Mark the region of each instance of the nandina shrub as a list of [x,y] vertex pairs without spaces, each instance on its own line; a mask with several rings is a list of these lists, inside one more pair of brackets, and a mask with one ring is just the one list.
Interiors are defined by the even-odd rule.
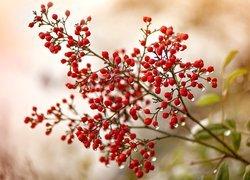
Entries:
[[[175,32],[172,26],[162,26],[156,29],[152,28],[152,18],[142,17],[146,27],[142,28],[142,36],[139,47],[135,47],[132,53],[128,53],[124,50],[118,50],[112,53],[103,50],[100,54],[92,48],[90,39],[91,33],[89,26],[91,17],[82,20],[74,26],[74,33],[68,32],[66,23],[71,13],[67,10],[64,17],[60,18],[57,14],[50,14],[49,10],[54,4],[50,2],[46,5],[41,5],[41,12],[34,12],[34,19],[29,25],[30,29],[36,25],[47,28],[38,36],[44,41],[44,45],[51,53],[56,54],[60,51],[64,51],[64,57],[60,62],[68,68],[67,76],[71,79],[71,83],[65,84],[68,89],[76,90],[88,104],[92,112],[79,112],[74,104],[74,95],[70,95],[70,99],[65,99],[48,109],[46,113],[41,113],[33,106],[31,116],[27,116],[24,121],[33,128],[44,123],[46,127],[46,135],[50,134],[55,126],[63,122],[68,122],[68,129],[61,135],[61,140],[71,144],[75,138],[87,148],[101,151],[103,155],[99,158],[101,162],[108,166],[113,160],[121,168],[126,166],[136,173],[137,178],[141,178],[145,174],[155,169],[154,163],[156,154],[154,148],[156,142],[166,138],[174,138],[194,142],[215,150],[227,157],[236,159],[246,164],[250,163],[243,158],[212,130],[204,126],[194,117],[189,112],[185,102],[194,101],[193,89],[204,90],[207,83],[216,89],[218,80],[210,75],[215,69],[211,66],[206,67],[201,59],[191,62],[183,61],[179,53],[187,48],[185,41],[189,38],[188,34]],[[178,126],[186,126],[186,121],[191,121],[197,124],[223,148],[195,138],[191,138],[173,133]],[[101,61],[104,65],[99,70],[93,70],[91,63],[83,62],[90,56],[95,57],[97,61]],[[143,129],[154,132],[155,137],[148,139],[143,138],[134,130]],[[158,125],[160,120],[169,126],[168,131]],[[68,112],[64,112],[62,106],[68,107]]]

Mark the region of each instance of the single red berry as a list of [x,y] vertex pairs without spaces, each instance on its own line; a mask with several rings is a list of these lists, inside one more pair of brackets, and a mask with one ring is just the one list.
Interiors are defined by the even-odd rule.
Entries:
[[162,115],[163,118],[166,119],[169,117],[169,113],[164,112]]
[[143,176],[143,171],[139,170],[138,172],[137,170],[136,177],[138,178],[142,178]]
[[144,109],[144,113],[146,114],[150,114],[150,109]]
[[150,141],[147,143],[147,146],[150,148],[154,148],[154,144],[155,146],[154,142]]
[[166,26],[162,26],[160,29],[160,31],[164,34],[166,34],[167,28]]
[[54,20],[57,20],[58,16],[57,14],[53,14],[52,17]]
[[48,9],[49,8],[53,6],[53,3],[52,2],[48,2],[47,5]]
[[167,108],[168,104],[166,101],[162,101],[161,106],[163,109]]
[[66,9],[65,14],[67,17],[70,16],[70,12],[71,11],[67,10]]
[[103,51],[102,53],[102,57],[106,59],[109,59],[109,53],[107,51]]
[[145,125],[150,125],[152,122],[152,118],[145,118],[144,121]]
[[189,36],[187,35],[189,34],[181,34],[181,39],[186,40],[187,40]]
[[211,66],[210,65],[207,69],[207,71],[211,73],[212,72],[214,71],[214,68]]
[[31,22],[31,24],[30,22],[28,26],[31,28],[34,27],[35,23],[34,22]]

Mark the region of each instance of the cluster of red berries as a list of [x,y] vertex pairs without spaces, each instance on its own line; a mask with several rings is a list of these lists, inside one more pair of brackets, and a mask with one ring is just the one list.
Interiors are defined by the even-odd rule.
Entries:
[[[30,123],[33,129],[37,124],[46,121],[46,135],[50,134],[54,126],[62,122],[68,122],[69,129],[61,138],[70,144],[76,136],[79,141],[87,148],[98,149],[106,154],[99,159],[102,163],[109,165],[111,161],[115,161],[121,169],[125,164],[136,173],[137,178],[142,177],[144,173],[154,170],[153,162],[155,158],[154,144],[153,140],[140,138],[132,131],[135,124],[142,124],[142,128],[153,128],[157,131],[159,127],[157,122],[161,119],[168,120],[169,127],[173,129],[185,124],[186,115],[185,98],[192,101],[195,97],[192,93],[192,88],[198,88],[203,90],[205,87],[202,81],[211,83],[214,88],[217,86],[217,79],[206,76],[214,71],[212,66],[205,68],[202,60],[198,60],[194,62],[183,62],[177,55],[179,51],[183,51],[187,48],[183,41],[188,40],[188,35],[183,33],[175,33],[172,27],[163,26],[158,29],[150,30],[152,18],[148,17],[142,18],[147,27],[142,30],[144,36],[140,42],[141,48],[134,48],[132,53],[128,54],[123,50],[118,50],[111,54],[104,50],[100,55],[92,50],[89,38],[91,34],[88,25],[91,20],[90,16],[75,25],[74,33],[70,34],[66,28],[66,22],[71,12],[67,10],[64,18],[59,18],[57,14],[49,15],[49,10],[53,5],[50,1],[46,6],[42,4],[40,14],[34,12],[35,18],[29,25],[32,29],[37,23],[39,27],[43,26],[47,26],[49,30],[39,33],[39,37],[46,42],[44,46],[49,49],[51,53],[57,53],[62,49],[63,45],[67,49],[61,62],[69,67],[67,75],[73,79],[73,83],[67,83],[66,87],[70,89],[78,89],[82,96],[88,103],[92,113],[84,114],[78,113],[73,104],[74,96],[71,95],[70,101],[63,99],[62,103],[66,105],[73,116],[66,115],[62,110],[61,105],[58,103],[47,111],[47,115],[37,113],[37,109],[34,107],[31,117],[25,117],[25,123]],[[93,70],[90,63],[85,63],[84,59],[89,56],[94,56],[103,62],[104,66],[98,70]],[[155,40],[149,40],[156,34]],[[154,102],[154,107],[150,106]],[[160,113],[162,117],[158,117]]]

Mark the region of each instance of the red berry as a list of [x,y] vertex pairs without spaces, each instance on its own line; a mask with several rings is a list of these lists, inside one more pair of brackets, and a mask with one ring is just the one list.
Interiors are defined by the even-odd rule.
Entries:
[[149,147],[150,148],[154,148],[154,142],[150,141],[147,143],[148,148]]
[[210,65],[207,69],[207,71],[211,73],[212,72],[214,71],[214,68],[211,66]]
[[164,34],[166,34],[167,28],[166,26],[162,26],[160,29],[160,31]]
[[67,10],[66,9],[65,14],[67,17],[70,16],[70,12],[71,11]]
[[57,14],[53,14],[52,17],[54,20],[57,20],[58,16]]
[[187,35],[189,34],[181,34],[181,39],[186,40],[187,40],[189,36]]
[[150,125],[152,123],[152,119],[150,118],[145,118],[144,121],[145,125]]
[[139,178],[143,177],[143,173],[140,169],[138,172],[137,170],[136,177]]
[[107,51],[103,51],[102,53],[102,57],[106,59],[109,59],[109,53]]

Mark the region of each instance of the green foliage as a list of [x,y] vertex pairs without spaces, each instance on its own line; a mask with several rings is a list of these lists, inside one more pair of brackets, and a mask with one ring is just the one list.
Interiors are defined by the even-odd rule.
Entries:
[[235,130],[236,128],[236,124],[235,120],[231,119],[226,119],[228,120],[224,120],[226,121],[224,122],[226,126],[230,128],[231,129]]
[[250,132],[250,119],[247,123],[247,127],[246,125],[248,131]]
[[235,151],[238,151],[240,147],[241,143],[241,133],[234,131],[232,131],[231,134],[232,144]]
[[[229,130],[226,126],[222,124],[217,123],[215,124],[209,124],[206,128],[216,135],[219,136],[224,135],[225,131]],[[203,129],[201,130],[200,130],[194,135],[195,139],[200,140],[202,140],[211,139],[212,137],[208,132]]]
[[224,161],[220,166],[216,175],[215,180],[229,180],[229,171],[228,166]]
[[237,50],[234,50],[230,51],[230,52],[224,61],[223,65],[223,69],[229,64],[238,52]]
[[246,166],[244,175],[243,176],[243,180],[250,180],[250,165],[249,165],[247,166]]
[[211,93],[209,94],[208,94],[201,96],[197,102],[198,107],[199,106],[203,106],[212,105],[216,103],[220,102],[221,98],[216,94],[215,93]]
[[246,142],[246,144],[249,148],[250,146],[250,138],[248,138]]
[[230,86],[234,79],[238,77],[249,73],[250,72],[246,69],[242,68],[238,69],[237,69],[234,71],[229,75],[228,76],[225,81],[225,88],[228,89],[229,89]]

